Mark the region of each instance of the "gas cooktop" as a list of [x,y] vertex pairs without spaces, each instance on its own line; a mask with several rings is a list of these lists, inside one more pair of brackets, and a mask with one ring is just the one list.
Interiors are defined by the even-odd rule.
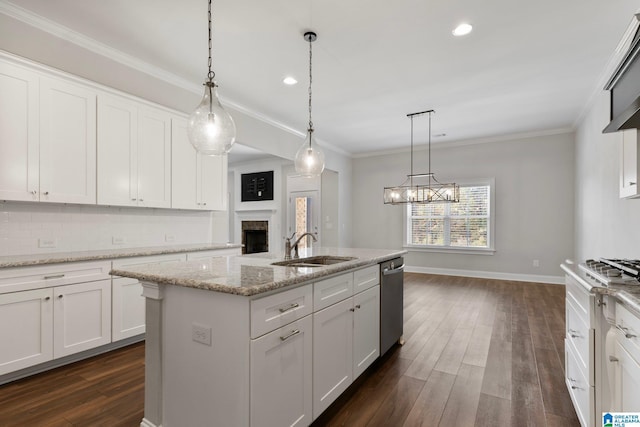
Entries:
[[579,264],[579,268],[587,273],[586,274],[604,285],[617,284],[636,284],[640,285],[640,260],[614,259],[601,258],[598,260],[589,259],[583,264]]

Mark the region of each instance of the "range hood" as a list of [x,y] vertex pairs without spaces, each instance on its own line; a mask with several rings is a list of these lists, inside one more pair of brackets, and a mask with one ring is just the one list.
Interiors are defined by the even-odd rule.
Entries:
[[[640,128],[640,28],[637,28],[629,49],[623,59],[614,72],[604,89],[610,91],[610,101],[611,121],[607,127],[603,129],[603,133],[608,133],[615,132],[626,129]],[[634,16],[640,21],[640,12]]]

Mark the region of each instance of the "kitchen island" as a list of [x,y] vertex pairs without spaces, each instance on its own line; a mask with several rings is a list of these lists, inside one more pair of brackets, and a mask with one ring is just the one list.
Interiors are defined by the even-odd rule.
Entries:
[[379,321],[380,281],[378,264],[406,253],[402,250],[335,248],[319,248],[300,256],[327,256],[343,258],[334,264],[309,266],[272,265],[283,258],[270,254],[214,257],[193,261],[148,265],[112,270],[111,274],[141,280],[146,298],[145,415],[141,426],[255,426],[308,425],[364,371],[379,356]]

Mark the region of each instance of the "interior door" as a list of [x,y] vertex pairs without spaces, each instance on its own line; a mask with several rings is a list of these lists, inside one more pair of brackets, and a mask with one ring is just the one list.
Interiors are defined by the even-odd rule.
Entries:
[[289,201],[288,232],[289,237],[295,230],[296,238],[304,234],[305,232],[316,233],[317,242],[313,242],[310,236],[306,237],[299,242],[298,248],[301,250],[314,246],[320,246],[319,223],[320,202],[319,191],[314,190],[312,191],[298,191],[290,193]]

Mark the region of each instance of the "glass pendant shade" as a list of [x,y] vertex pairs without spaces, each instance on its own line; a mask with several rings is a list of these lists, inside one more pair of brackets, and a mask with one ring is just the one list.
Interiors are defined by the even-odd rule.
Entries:
[[228,153],[235,142],[236,128],[233,119],[221,105],[217,95],[217,87],[214,82],[209,81],[204,83],[205,87],[204,95],[201,102],[193,113],[189,116],[188,127],[188,136],[191,143],[198,152],[207,155],[222,155]]
[[317,148],[317,144],[313,136],[313,130],[307,132],[307,137],[304,142],[295,155],[295,168],[296,172],[303,176],[310,177],[321,175],[325,167],[324,156],[323,152]]

